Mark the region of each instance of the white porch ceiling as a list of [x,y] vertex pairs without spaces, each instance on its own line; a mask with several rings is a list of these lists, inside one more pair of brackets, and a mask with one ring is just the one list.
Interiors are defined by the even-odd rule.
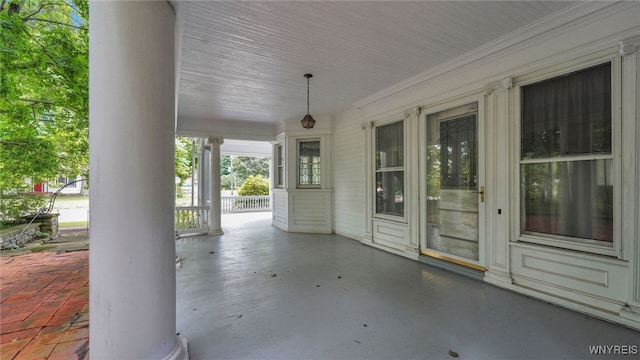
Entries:
[[306,80],[302,74],[311,73],[311,115],[332,115],[350,108],[353,103],[454,59],[470,51],[563,9],[574,2],[560,1],[417,1],[409,2],[387,1],[363,2],[359,1],[225,2],[186,1],[178,3],[181,21],[178,117],[211,121],[248,121],[274,125],[288,119],[302,118],[306,112]]

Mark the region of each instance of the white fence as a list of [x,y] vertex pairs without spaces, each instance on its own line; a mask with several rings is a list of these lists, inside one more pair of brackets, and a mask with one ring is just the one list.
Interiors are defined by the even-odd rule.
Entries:
[[[204,234],[208,233],[209,229],[208,223],[210,206],[184,206],[175,208],[175,225],[176,235],[191,234]],[[221,206],[222,214],[271,211],[270,202],[270,196],[221,196]]]
[[175,212],[175,229],[177,235],[186,234],[206,234],[209,230],[208,222],[209,214],[209,206],[186,206],[184,207],[176,207]]
[[250,212],[260,212],[271,211],[270,202],[270,195],[264,196],[222,196],[221,200],[222,214]]

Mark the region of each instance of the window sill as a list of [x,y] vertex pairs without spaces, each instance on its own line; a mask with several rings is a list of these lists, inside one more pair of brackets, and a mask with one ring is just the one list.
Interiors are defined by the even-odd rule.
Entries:
[[565,240],[561,238],[547,238],[530,234],[521,234],[514,243],[521,243],[537,245],[541,245],[561,250],[576,251],[596,255],[601,255],[611,257],[617,259],[622,259],[614,244],[610,247],[600,245],[585,243],[581,243],[573,241]]
[[380,220],[391,221],[391,222],[407,224],[407,220],[406,216],[389,215],[377,213],[374,213],[373,219],[376,220]]

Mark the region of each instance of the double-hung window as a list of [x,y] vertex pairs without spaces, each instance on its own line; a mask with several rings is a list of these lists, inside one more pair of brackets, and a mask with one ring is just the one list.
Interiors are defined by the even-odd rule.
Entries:
[[376,190],[376,213],[380,214],[403,217],[405,209],[404,204],[404,137],[403,120],[392,124],[376,127],[375,132],[375,142],[376,150],[375,154]]
[[283,187],[284,183],[284,153],[283,144],[278,144],[276,150],[276,172],[277,170],[276,179],[276,187]]
[[321,184],[321,171],[320,140],[300,140],[298,143],[298,188],[320,188]]
[[520,182],[520,228],[522,234],[553,241],[588,244],[605,247],[613,247],[614,229],[614,192],[615,176],[612,146],[612,64],[609,62],[561,76],[521,87]]

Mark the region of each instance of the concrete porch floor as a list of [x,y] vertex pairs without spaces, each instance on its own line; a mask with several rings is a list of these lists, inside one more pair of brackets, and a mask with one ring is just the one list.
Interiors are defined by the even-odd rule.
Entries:
[[[489,285],[479,281],[390,254],[337,235],[288,234],[270,226],[270,213],[246,215],[226,215],[223,219],[224,235],[183,238],[177,241],[177,253],[182,259],[182,268],[177,271],[177,331],[188,340],[191,359],[449,359],[457,356],[461,359],[575,359],[598,358],[590,355],[589,345],[625,345],[640,346],[639,332]],[[607,359],[631,357],[607,355]]]

